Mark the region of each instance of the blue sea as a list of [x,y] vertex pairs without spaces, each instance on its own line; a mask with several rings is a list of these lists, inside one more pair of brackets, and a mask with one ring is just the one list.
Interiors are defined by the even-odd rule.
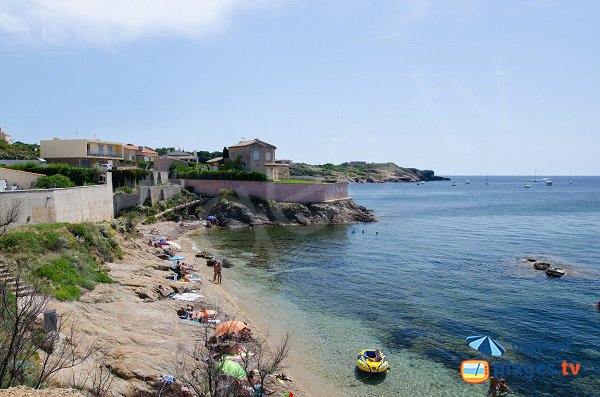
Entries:
[[[464,359],[487,359],[492,371],[503,377],[516,396],[600,396],[600,312],[594,306],[600,299],[600,177],[572,177],[574,183],[568,184],[569,177],[553,177],[554,186],[532,182],[530,177],[490,177],[486,186],[483,177],[458,177],[451,182],[368,184],[350,185],[352,199],[375,212],[378,222],[371,224],[302,226],[213,231],[207,234],[210,248],[233,259],[237,266],[226,270],[225,281],[243,286],[243,299],[256,303],[264,315],[273,319],[274,327],[291,329],[299,341],[295,348],[304,357],[302,364],[324,379],[342,396],[484,396],[488,385],[472,385],[462,382],[459,367]],[[385,377],[369,377],[355,371],[355,355],[360,349],[373,347],[383,349],[393,368]],[[484,355],[468,346],[465,337],[486,334],[507,350],[501,358]],[[527,256],[545,257],[567,271],[566,277],[550,278],[522,260]],[[562,375],[562,361],[580,365],[577,375]],[[519,366],[527,368],[519,373]]]

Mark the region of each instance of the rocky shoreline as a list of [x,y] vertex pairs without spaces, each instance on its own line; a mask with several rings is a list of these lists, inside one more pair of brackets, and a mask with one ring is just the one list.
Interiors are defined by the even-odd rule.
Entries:
[[[110,392],[114,396],[155,395],[161,374],[172,374],[177,377],[175,365],[177,352],[190,350],[201,336],[202,326],[191,321],[179,319],[175,311],[186,303],[166,298],[170,292],[181,293],[186,287],[203,296],[195,306],[216,310],[221,321],[232,319],[244,321],[250,327],[255,335],[261,337],[265,335],[236,303],[236,298],[232,296],[224,285],[210,283],[214,269],[208,266],[205,259],[196,257],[193,243],[187,236],[191,233],[202,233],[202,224],[197,221],[183,229],[173,222],[164,222],[140,227],[141,235],[135,238],[127,238],[119,241],[125,255],[123,259],[106,265],[113,280],[112,284],[99,284],[76,302],[53,302],[51,306],[71,324],[76,324],[85,339],[96,341],[96,352],[84,365],[59,373],[58,384],[70,385],[72,374],[83,373],[91,366],[100,365],[108,367],[114,376]],[[184,283],[166,278],[172,273],[163,261],[155,255],[156,248],[146,245],[151,229],[156,229],[173,241],[178,241],[182,249],[176,253],[185,257],[185,263],[193,267],[193,272],[203,279],[204,283]],[[292,391],[297,395],[307,395],[295,381],[286,383],[285,387],[270,383],[282,396],[284,391]],[[226,269],[224,277],[227,283]]]
[[328,202],[308,204],[292,203],[282,203],[258,199],[243,199],[231,196],[216,198],[205,211],[207,215],[212,215],[217,217],[220,226],[231,228],[266,226],[326,224],[340,224],[360,222],[368,223],[376,221],[373,211],[357,204],[351,199],[340,200]]

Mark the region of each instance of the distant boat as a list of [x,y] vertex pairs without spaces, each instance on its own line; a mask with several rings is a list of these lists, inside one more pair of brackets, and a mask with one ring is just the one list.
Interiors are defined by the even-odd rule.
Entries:
[[456,183],[452,183],[451,186],[456,186]]
[[466,184],[470,184],[470,180],[467,179],[465,182]]
[[546,178],[545,181],[545,185],[548,186],[552,186],[553,184],[553,182],[548,178]]
[[490,174],[486,175],[485,185],[489,185],[488,179],[489,175]]
[[526,184],[525,183],[524,188],[529,188],[532,186],[528,184]]
[[532,181],[532,182],[536,183],[534,182],[538,182],[537,179],[537,170],[536,168],[534,175],[534,177]]
[[573,184],[572,176],[571,175],[571,170],[569,176],[569,182],[568,180],[569,184]]

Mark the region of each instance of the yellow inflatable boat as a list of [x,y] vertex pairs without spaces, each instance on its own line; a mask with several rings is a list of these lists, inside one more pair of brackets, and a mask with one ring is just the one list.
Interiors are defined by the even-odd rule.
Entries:
[[378,350],[372,349],[365,349],[360,352],[357,356],[356,363],[357,361],[357,367],[362,371],[372,373],[383,373],[389,371],[389,363],[386,358],[384,354]]

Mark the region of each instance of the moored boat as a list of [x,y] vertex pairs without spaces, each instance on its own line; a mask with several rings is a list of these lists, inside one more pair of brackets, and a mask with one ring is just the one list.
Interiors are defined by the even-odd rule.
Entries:
[[357,356],[356,360],[358,369],[364,372],[373,373],[385,373],[390,369],[388,360],[383,353],[378,350],[372,349],[365,349],[360,352]]

